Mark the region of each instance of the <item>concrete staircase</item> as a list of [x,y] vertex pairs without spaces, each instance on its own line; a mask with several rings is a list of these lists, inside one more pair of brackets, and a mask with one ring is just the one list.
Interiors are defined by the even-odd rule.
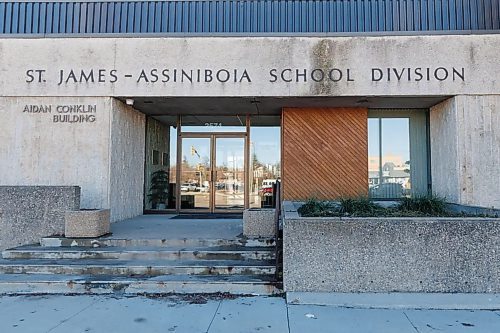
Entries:
[[3,251],[0,263],[0,294],[128,294],[211,293],[253,294],[266,295],[280,293],[280,286],[275,279],[275,248],[273,239],[260,239],[250,240],[242,238],[228,239],[119,239],[105,238],[89,239],[43,238],[39,245],[25,246]]

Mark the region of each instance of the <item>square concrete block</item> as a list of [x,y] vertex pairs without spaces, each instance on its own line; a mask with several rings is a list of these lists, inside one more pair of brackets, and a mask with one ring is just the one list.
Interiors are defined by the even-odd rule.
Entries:
[[89,210],[67,211],[65,215],[65,237],[98,237],[106,234],[110,232],[110,209],[102,209],[100,210]]
[[65,222],[65,212],[67,211],[80,209],[80,195],[81,189],[77,186],[0,186],[0,211],[2,212],[0,218],[0,250],[21,245],[37,243],[41,237],[60,235],[64,234]]
[[248,237],[275,237],[275,209],[248,209],[243,211],[243,234]]

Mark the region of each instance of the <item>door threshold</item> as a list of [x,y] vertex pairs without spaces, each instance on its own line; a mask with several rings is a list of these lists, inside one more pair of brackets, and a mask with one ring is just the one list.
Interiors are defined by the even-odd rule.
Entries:
[[243,213],[232,213],[228,212],[220,213],[182,213],[181,211],[181,213],[171,218],[172,219],[240,219],[243,217]]

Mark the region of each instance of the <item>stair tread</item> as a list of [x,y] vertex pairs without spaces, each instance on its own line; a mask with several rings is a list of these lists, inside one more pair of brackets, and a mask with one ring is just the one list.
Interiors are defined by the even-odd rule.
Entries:
[[194,238],[183,237],[175,238],[167,238],[156,237],[152,238],[148,237],[143,238],[137,237],[138,238],[122,237],[118,237],[111,235],[107,236],[95,237],[83,237],[85,238],[77,237],[70,237],[56,236],[42,237],[42,239],[46,239],[51,240],[51,239],[82,240],[95,240],[99,241],[116,240],[147,240],[158,241],[181,240],[192,240],[215,241],[228,241],[245,242],[254,240],[263,242],[270,241],[274,242],[274,237],[268,237],[248,238],[244,237],[226,238],[206,238],[202,237]]
[[160,275],[152,277],[134,277],[114,275],[74,275],[52,274],[0,274],[0,284],[5,283],[20,283],[25,282],[29,283],[38,282],[78,282],[83,283],[87,282],[102,283],[107,283],[148,282],[157,282],[155,283],[168,282],[198,283],[202,282],[213,283],[242,283],[265,284],[274,283],[274,276],[266,275],[188,275],[183,274],[169,275]]
[[136,277],[109,275],[101,275],[97,276],[89,275],[36,274],[0,274],[0,295],[33,295],[56,294],[95,294],[128,295],[132,296],[150,294],[154,295],[224,293],[246,295],[250,294],[257,295],[274,295],[282,293],[282,284],[274,279],[274,275],[245,276],[235,275],[162,275],[151,277]]
[[223,253],[244,252],[273,252],[275,251],[274,247],[249,247],[232,245],[226,246],[200,247],[178,246],[169,246],[163,247],[147,246],[125,247],[113,246],[89,248],[90,247],[53,247],[34,245],[27,245],[5,250],[2,252],[84,252],[170,252],[168,251],[175,252],[179,251],[192,252],[196,251],[203,252],[219,252]]
[[119,267],[206,267],[225,267],[229,266],[246,267],[263,267],[274,266],[275,260],[259,260],[249,259],[244,261],[242,260],[160,260],[131,260],[109,259],[0,259],[0,267],[5,266],[61,266],[65,265],[72,266],[96,266]]
[[99,247],[115,246],[134,247],[146,246],[163,247],[170,247],[174,246],[179,247],[183,247],[230,246],[257,247],[267,248],[275,246],[274,238],[268,238],[248,239],[244,238],[222,239],[192,238],[166,239],[152,238],[146,238],[142,239],[138,238],[115,238],[111,237],[107,238],[75,238],[53,237],[46,237],[41,239],[40,243],[42,246],[63,247],[81,246],[90,248]]
[[164,242],[173,241],[196,241],[229,242],[234,242],[243,244],[254,241],[259,242],[269,242],[274,244],[276,238],[272,237],[252,238],[236,237],[238,238],[202,238],[204,237],[195,238],[137,238],[115,237],[111,235],[109,236],[96,237],[94,238],[62,237],[55,236],[53,237],[42,237],[43,240],[49,240],[90,241],[160,241]]

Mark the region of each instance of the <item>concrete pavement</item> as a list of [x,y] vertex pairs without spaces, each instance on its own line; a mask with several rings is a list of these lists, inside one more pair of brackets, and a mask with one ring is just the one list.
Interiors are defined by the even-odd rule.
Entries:
[[425,333],[429,332],[460,333],[493,333],[500,332],[500,311],[474,310],[460,310],[370,309],[302,304],[286,304],[285,299],[280,297],[232,297],[224,296],[210,297],[198,295],[185,295],[181,296],[157,297],[71,296],[26,296],[0,297],[0,333],[19,332],[25,333],[92,332],[181,332],[194,333],[199,332],[236,333],[240,332],[313,333],[331,332],[362,333],[378,332],[383,333]]
[[172,219],[178,215],[172,214],[166,214],[164,215],[142,215],[114,223],[111,226],[112,235],[104,238],[115,239],[185,239],[196,239],[200,238],[205,239],[232,239],[243,233],[243,222],[242,218],[236,219]]

